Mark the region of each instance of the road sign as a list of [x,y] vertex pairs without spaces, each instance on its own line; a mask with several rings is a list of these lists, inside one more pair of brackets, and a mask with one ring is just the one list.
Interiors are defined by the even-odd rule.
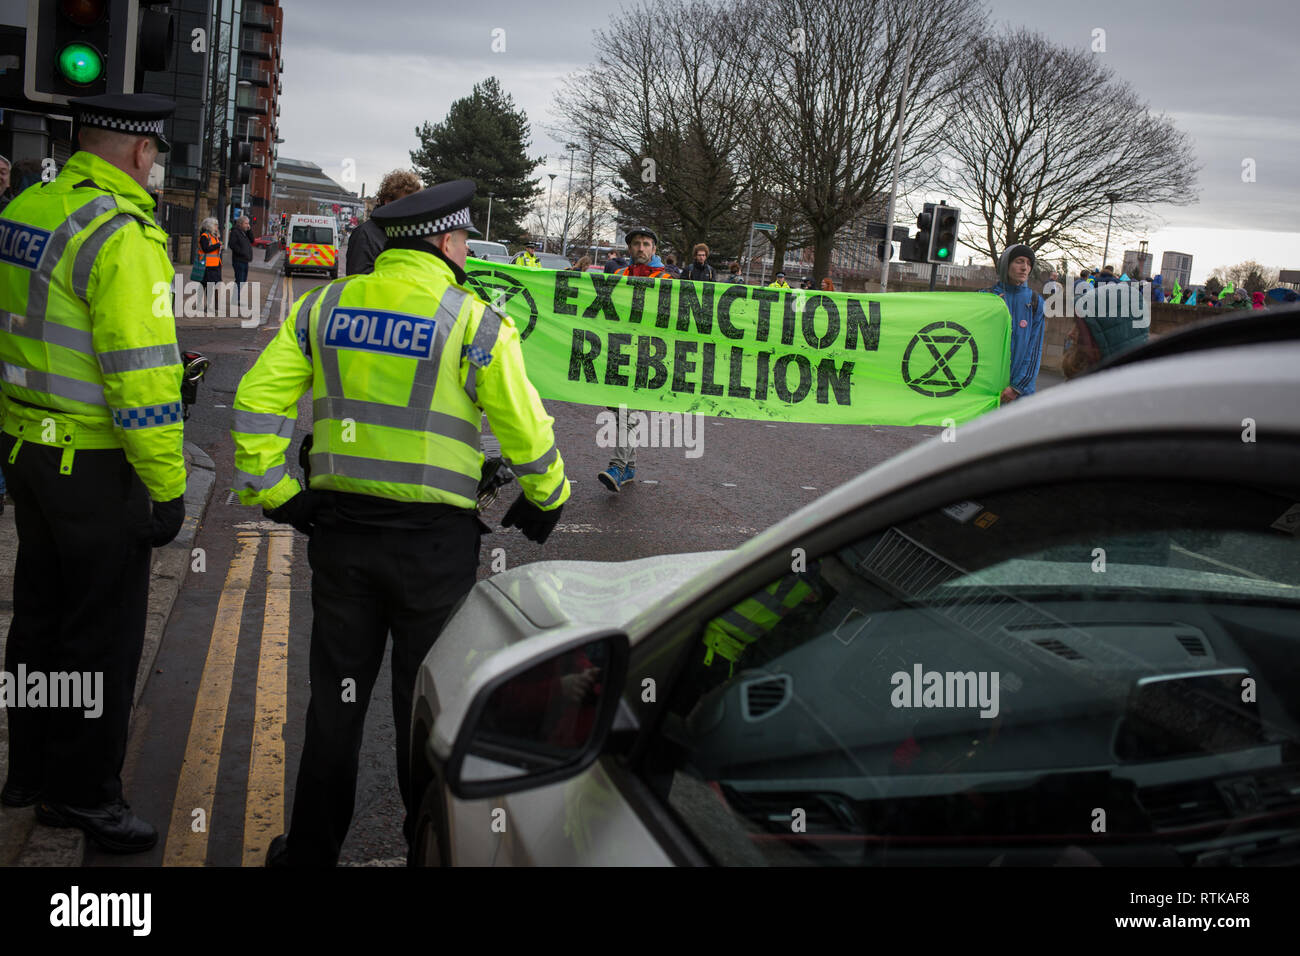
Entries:
[[753,223],[753,228],[760,231],[769,231],[776,232],[776,225],[769,223]]

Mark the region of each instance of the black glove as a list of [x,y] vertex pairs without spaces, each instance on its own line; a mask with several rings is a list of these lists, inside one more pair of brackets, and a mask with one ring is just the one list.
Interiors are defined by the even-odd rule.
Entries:
[[264,515],[271,520],[290,525],[304,534],[310,536],[314,528],[314,516],[316,509],[316,502],[310,490],[303,490],[275,509],[263,509]]
[[183,525],[186,516],[183,495],[167,502],[153,502],[149,538],[151,546],[155,548],[162,547],[174,540]]
[[507,511],[502,520],[502,527],[518,526],[526,537],[539,544],[544,544],[559,520],[563,506],[547,511],[542,510],[528,500],[522,493]]

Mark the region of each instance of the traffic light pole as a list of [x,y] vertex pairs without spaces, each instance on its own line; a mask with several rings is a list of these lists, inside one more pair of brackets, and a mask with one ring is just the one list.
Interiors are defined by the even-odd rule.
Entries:
[[935,291],[936,286],[937,274],[939,267],[937,263],[932,263],[929,285],[929,291],[931,292]]

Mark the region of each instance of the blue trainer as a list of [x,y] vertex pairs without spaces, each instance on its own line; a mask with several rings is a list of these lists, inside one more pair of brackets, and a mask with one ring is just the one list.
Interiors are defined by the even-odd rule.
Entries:
[[598,474],[598,479],[609,491],[618,492],[624,484],[634,481],[635,471],[631,466],[620,466],[612,463],[605,471]]

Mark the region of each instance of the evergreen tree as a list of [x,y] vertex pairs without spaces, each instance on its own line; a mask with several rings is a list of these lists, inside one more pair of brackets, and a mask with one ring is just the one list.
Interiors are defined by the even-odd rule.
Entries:
[[514,241],[524,232],[523,219],[540,192],[539,181],[528,176],[544,157],[529,158],[526,152],[531,139],[526,113],[515,109],[513,98],[504,92],[494,76],[475,85],[470,95],[453,102],[444,121],[435,125],[426,122],[415,131],[421,145],[410,153],[412,163],[428,186],[461,178],[474,179],[477,189],[471,208],[471,217],[480,230],[486,229],[489,201],[488,192],[493,192],[491,238],[495,241]]

